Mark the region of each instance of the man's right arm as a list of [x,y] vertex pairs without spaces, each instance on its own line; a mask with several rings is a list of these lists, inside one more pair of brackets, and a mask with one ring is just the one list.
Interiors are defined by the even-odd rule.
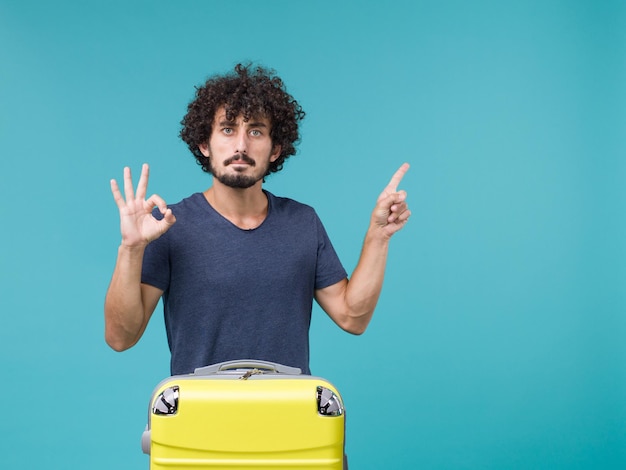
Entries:
[[[105,340],[115,351],[122,351],[131,347],[140,339],[161,296],[163,291],[155,287],[141,283],[141,273],[145,249],[148,244],[162,235],[174,224],[176,220],[171,210],[159,196],[154,195],[145,200],[149,173],[148,165],[144,165],[135,195],[129,167],[124,169],[124,199],[115,180],[110,181],[113,196],[120,212],[120,219],[122,242],[118,250],[117,261],[105,301]],[[152,217],[152,209],[156,205],[164,216],[160,221]]]
[[121,245],[118,250],[118,256],[114,272],[105,299],[105,339],[108,345],[116,351],[123,351],[135,345],[143,334],[150,318],[156,307],[163,291],[150,285],[141,283],[141,275],[144,247],[128,247]]

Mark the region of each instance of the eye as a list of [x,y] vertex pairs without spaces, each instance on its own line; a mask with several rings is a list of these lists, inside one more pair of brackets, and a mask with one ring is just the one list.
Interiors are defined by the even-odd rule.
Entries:
[[222,131],[224,134],[229,135],[230,135],[234,132],[232,128],[223,128]]
[[250,131],[250,135],[254,137],[257,137],[262,135],[262,133],[261,131],[257,129],[254,129]]

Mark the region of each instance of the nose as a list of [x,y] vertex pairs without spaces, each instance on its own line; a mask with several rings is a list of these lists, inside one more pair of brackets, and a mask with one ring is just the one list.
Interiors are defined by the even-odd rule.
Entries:
[[247,153],[248,141],[248,137],[246,132],[240,132],[237,138],[236,143],[235,153],[239,153],[243,154]]

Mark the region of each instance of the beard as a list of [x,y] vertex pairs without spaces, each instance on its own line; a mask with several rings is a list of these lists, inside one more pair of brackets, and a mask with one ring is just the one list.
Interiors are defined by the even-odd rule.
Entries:
[[[215,169],[210,158],[208,164],[211,174],[221,183],[229,187],[237,189],[246,189],[255,185],[258,181],[262,180],[269,167],[269,163],[262,173],[256,172],[252,175],[248,175],[241,173],[237,169],[235,174],[225,173],[218,173]],[[226,167],[236,161],[242,161],[248,164],[252,168],[256,168],[256,162],[245,154],[239,154],[231,157],[224,161],[223,165]]]
[[262,178],[255,178],[251,176],[243,175],[240,174],[230,175],[223,174],[218,176],[214,175],[221,183],[229,187],[237,189],[246,189],[255,185],[257,181]]

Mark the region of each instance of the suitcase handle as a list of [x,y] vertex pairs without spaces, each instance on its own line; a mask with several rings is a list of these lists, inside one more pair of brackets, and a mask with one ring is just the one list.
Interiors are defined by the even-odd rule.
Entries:
[[301,369],[299,368],[271,362],[248,359],[228,361],[199,368],[194,370],[194,375],[210,375],[225,371],[239,369],[258,369],[271,372],[292,375],[301,375]]

